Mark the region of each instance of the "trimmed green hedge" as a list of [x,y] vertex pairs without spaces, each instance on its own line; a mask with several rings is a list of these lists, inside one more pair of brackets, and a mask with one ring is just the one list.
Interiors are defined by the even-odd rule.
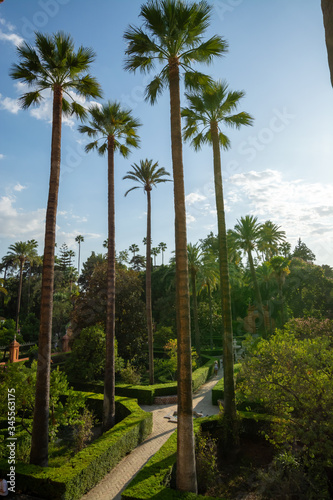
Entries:
[[[218,405],[217,401],[224,398],[224,378],[221,378],[213,388],[212,391],[212,404],[214,405]],[[240,371],[241,365],[242,364],[234,364],[234,374],[235,374]]]
[[[155,397],[174,395],[177,395],[177,382],[170,382],[165,384],[159,384],[143,386],[141,385],[116,384],[115,391],[117,396],[127,397],[137,399],[139,404],[152,405]],[[203,359],[207,360],[205,364],[193,372],[192,377],[192,385],[193,391],[196,391],[200,386],[204,384],[213,373],[215,357],[204,356]],[[76,390],[99,393],[103,393],[104,387],[102,382],[89,383],[72,381],[70,382]]]
[[[122,500],[140,500],[151,499],[168,500],[179,499],[188,500],[203,499],[208,500],[213,498],[186,492],[182,492],[169,488],[167,484],[167,479],[171,476],[172,470],[176,462],[177,438],[177,431],[175,431],[160,449],[147,463],[130,483],[121,496]],[[207,419],[199,419],[194,422],[195,433],[199,430],[200,426],[199,422]]]
[[[168,486],[169,480],[176,462],[177,438],[177,431],[175,431],[160,449],[147,463],[130,483],[121,496],[122,500],[144,500],[148,499],[169,500],[179,499],[186,500],[212,500],[213,497],[198,495],[186,492],[182,492],[172,489]],[[256,435],[263,430],[266,430],[274,418],[268,415],[261,415],[249,412],[240,412],[242,424],[241,431],[243,435]],[[215,429],[219,424],[219,416],[215,415],[211,417],[200,418],[194,421],[194,432],[197,433],[201,426],[204,432],[208,430]]]
[[[16,490],[30,493],[42,498],[61,500],[75,500],[81,498],[84,493],[88,491],[94,486],[128,453],[144,440],[152,432],[152,414],[143,411],[135,401],[120,397],[116,398],[117,409],[129,415],[83,450],[75,455],[66,465],[56,468],[45,468],[33,465],[16,463]],[[86,403],[97,407],[102,404],[103,395],[91,395]],[[8,461],[3,459],[0,463],[0,472],[5,478],[8,471]]]

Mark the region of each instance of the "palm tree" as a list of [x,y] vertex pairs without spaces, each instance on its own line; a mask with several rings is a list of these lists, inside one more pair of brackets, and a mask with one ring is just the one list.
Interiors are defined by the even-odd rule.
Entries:
[[75,239],[75,242],[77,242],[79,246],[78,259],[78,277],[80,274],[80,249],[81,243],[85,242],[84,241],[84,237],[81,235],[77,235]]
[[162,254],[162,265],[164,265],[164,253],[167,248],[167,247],[166,243],[162,242],[160,242],[158,246]]
[[272,257],[278,253],[278,248],[281,243],[285,241],[285,232],[280,230],[280,226],[276,225],[272,221],[268,220],[261,226],[260,238],[258,242],[258,249],[263,255],[266,261],[270,260]]
[[121,107],[120,103],[109,101],[101,107],[95,105],[90,108],[90,114],[91,118],[88,125],[79,126],[79,131],[95,139],[85,147],[86,152],[96,149],[102,157],[106,152],[108,156],[108,255],[107,288],[106,336],[106,356],[104,390],[103,417],[103,431],[110,429],[115,423],[115,300],[115,264],[116,260],[115,249],[115,196],[114,173],[114,155],[117,150],[125,159],[129,155],[131,148],[140,146],[137,130],[140,125],[139,121],[133,118],[131,111]]
[[146,311],[149,353],[149,383],[154,385],[154,366],[153,343],[152,303],[151,294],[151,255],[152,251],[151,246],[151,194],[152,188],[157,186],[157,184],[170,181],[164,177],[170,174],[162,167],[158,168],[158,162],[153,163],[153,160],[140,160],[140,165],[136,164],[132,165],[132,170],[127,172],[123,179],[128,179],[138,183],[140,186],[135,186],[125,192],[125,197],[130,192],[141,187],[142,187],[147,196],[147,220],[146,253]]
[[272,268],[272,273],[276,280],[278,286],[279,300],[281,307],[281,314],[282,328],[285,324],[284,305],[284,300],[282,288],[285,281],[286,277],[290,272],[289,266],[291,261],[287,258],[280,256],[275,256],[271,258],[268,264]]
[[151,254],[153,255],[154,259],[154,267],[156,267],[156,259],[157,255],[161,252],[160,251],[159,247],[153,247],[151,250]]
[[243,125],[252,125],[252,118],[248,113],[242,112],[233,114],[239,103],[240,99],[244,96],[244,92],[229,91],[226,82],[211,82],[210,84],[186,95],[190,106],[182,111],[182,115],[186,120],[184,131],[185,140],[190,139],[195,150],[200,149],[204,143],[212,143],[213,151],[214,176],[218,229],[218,239],[220,274],[221,294],[223,325],[223,352],[224,374],[224,415],[232,424],[230,428],[233,429],[234,438],[230,435],[231,439],[235,439],[237,444],[236,411],[233,364],[233,341],[232,318],[228,264],[227,236],[225,218],[221,164],[220,148],[227,150],[230,146],[230,140],[221,129],[224,126],[239,128]]
[[212,9],[205,0],[189,4],[183,0],[150,0],[141,7],[140,16],[143,20],[143,27],[129,27],[124,36],[127,43],[125,68],[130,71],[149,72],[154,69],[156,63],[163,63],[162,69],[146,87],[146,99],[153,104],[166,87],[169,87],[170,99],[171,140],[174,187],[176,258],[176,276],[178,355],[178,434],[177,457],[177,489],[187,491],[197,492],[192,413],[192,385],[191,362],[190,317],[187,255],[186,220],[180,108],[180,69],[184,70],[185,85],[189,86],[208,81],[208,77],[192,70],[191,65],[197,62],[210,63],[214,56],[221,56],[226,50],[226,44],[221,37],[215,36],[206,41],[202,40],[208,26]]
[[19,266],[19,282],[17,299],[16,320],[16,331],[18,330],[19,324],[19,319],[21,300],[22,291],[23,275],[23,269],[26,262],[31,260],[37,257],[37,242],[27,241],[29,242],[23,242],[21,241],[9,246],[9,250],[7,253],[13,264]]
[[53,96],[51,162],[49,193],[46,216],[43,269],[42,274],[42,281],[38,364],[36,386],[36,397],[34,411],[30,463],[44,466],[48,465],[48,425],[49,403],[50,361],[52,334],[52,318],[55,238],[61,155],[61,137],[62,113],[73,114],[81,118],[85,116],[85,108],[72,98],[72,93],[88,98],[100,97],[101,90],[97,80],[86,72],[96,56],[90,48],[81,47],[75,52],[73,39],[67,34],[59,32],[52,36],[36,33],[35,48],[25,42],[16,49],[21,63],[13,65],[10,74],[13,79],[18,80],[33,89],[20,97],[21,106],[25,109],[33,105],[38,105],[43,100],[43,90],[50,90]]
[[321,4],[323,15],[324,24],[325,32],[325,38],[327,50],[329,69],[330,69],[331,83],[333,87],[333,28],[332,30],[333,22],[333,11],[332,4],[331,0],[321,0]]
[[129,252],[130,250],[133,254],[133,258],[134,257],[136,256],[136,252],[140,251],[139,250],[139,249],[138,245],[134,244],[132,244],[129,248]]
[[201,264],[198,275],[199,287],[199,294],[203,292],[203,291],[207,291],[209,304],[210,328],[210,346],[213,350],[213,325],[212,302],[212,291],[217,288],[219,281],[219,265],[215,256],[211,248],[203,253]]
[[258,223],[257,217],[247,215],[238,220],[234,228],[230,233],[235,243],[247,256],[254,288],[257,305],[261,318],[262,325],[266,335],[266,326],[261,295],[256,275],[252,253],[252,251],[256,249],[259,241],[260,241],[261,231],[262,225]]
[[197,291],[196,282],[198,273],[201,266],[201,259],[202,255],[200,246],[189,243],[187,246],[188,250],[188,260],[190,280],[192,293],[193,315],[194,322],[195,340],[195,347],[197,352],[199,356],[201,355],[200,336],[198,317],[197,295]]

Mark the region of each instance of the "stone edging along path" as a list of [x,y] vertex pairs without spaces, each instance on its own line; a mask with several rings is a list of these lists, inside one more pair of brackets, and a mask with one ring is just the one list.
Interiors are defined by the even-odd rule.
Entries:
[[[178,409],[176,404],[167,405],[140,405],[143,410],[153,413],[153,430],[151,435],[128,455],[113,469],[91,490],[80,499],[83,500],[121,500],[121,493],[132,479],[147,462],[160,448],[170,436],[176,428],[176,423],[170,421],[167,417]],[[222,376],[222,370],[219,370],[218,375],[214,377],[207,382],[196,391],[193,396],[193,408],[204,416],[214,415],[218,412],[218,408],[211,403],[211,389]]]

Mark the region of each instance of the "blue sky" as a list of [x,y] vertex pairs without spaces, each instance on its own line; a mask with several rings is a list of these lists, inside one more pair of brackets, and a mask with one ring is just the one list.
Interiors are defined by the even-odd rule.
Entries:
[[[229,42],[229,53],[209,66],[196,67],[218,79],[227,79],[231,90],[243,90],[247,93],[239,108],[250,113],[255,119],[253,127],[227,131],[233,147],[222,155],[227,227],[232,229],[239,217],[254,214],[263,222],[268,219],[281,226],[293,248],[300,236],[316,255],[318,264],[333,264],[333,179],[332,169],[333,147],[333,90],[330,85],[320,0],[282,0],[271,2],[263,0],[213,0],[212,22],[206,37],[218,34]],[[15,45],[25,40],[33,45],[35,30],[51,33],[61,30],[71,33],[76,45],[92,47],[97,55],[91,71],[102,85],[105,100],[117,100],[129,108],[141,122],[141,149],[134,151],[127,160],[116,155],[116,245],[118,253],[136,242],[144,255],[143,237],[146,231],[146,200],[142,190],[136,190],[124,198],[124,194],[133,184],[122,179],[132,164],[146,158],[155,160],[168,171],[172,172],[170,143],[169,96],[166,92],[153,107],[144,101],[143,93],[150,76],[124,72],[124,32],[129,24],[138,25],[141,0],[131,0],[95,2],[68,0],[43,0],[33,1],[5,0],[0,6],[0,180],[0,257],[6,254],[10,244],[34,238],[39,242],[39,254],[43,253],[44,222],[49,178],[51,125],[51,102],[48,96],[42,106],[28,111],[19,109],[17,100],[23,88],[8,76],[9,68],[17,59]],[[81,263],[94,251],[103,252],[103,242],[107,236],[107,161],[93,152],[86,154],[83,149],[88,140],[77,131],[77,121],[64,120],[62,145],[62,165],[57,224],[57,245],[65,243],[77,253],[76,235],[81,234],[86,239],[81,247]],[[188,242],[194,243],[216,229],[216,218],[213,179],[212,152],[208,146],[197,154],[185,144],[184,161],[188,222]],[[153,247],[164,241],[167,245],[166,259],[170,258],[174,245],[173,183],[159,184],[152,194],[153,219],[152,224]]]

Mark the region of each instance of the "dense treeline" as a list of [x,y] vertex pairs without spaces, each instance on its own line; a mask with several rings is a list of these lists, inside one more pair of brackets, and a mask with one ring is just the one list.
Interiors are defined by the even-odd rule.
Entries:
[[[274,227],[280,239],[272,243],[264,237],[265,228],[273,224],[269,221],[261,225],[262,232],[253,243],[256,278],[264,307],[268,308],[272,328],[281,327],[288,319],[305,317],[324,318],[333,318],[333,270],[329,265],[316,266],[314,253],[300,240],[293,251],[280,228]],[[72,327],[74,337],[79,335],[82,328],[100,323],[105,326],[107,254],[93,254],[83,263],[80,278],[74,263],[75,253],[63,244],[59,249],[55,267],[53,322],[53,344],[59,348],[61,337],[65,335],[67,326]],[[13,339],[18,321],[18,341],[23,342],[37,342],[41,291],[41,267],[42,257],[38,256],[36,242],[19,242],[12,245],[2,258],[1,267],[3,274],[2,287],[7,292],[1,294],[0,316],[5,320],[0,330],[0,345],[5,346]],[[147,335],[145,319],[145,258],[139,254],[139,246],[133,243],[128,250],[120,251],[117,256],[116,277],[116,336],[119,346],[119,353],[124,359],[145,362],[147,351]],[[216,235],[212,233],[188,248],[190,274],[195,278],[191,282],[191,292],[195,284],[196,307],[191,293],[192,334],[194,344],[198,350],[198,342],[207,347],[222,346],[222,324],[220,298],[220,283],[218,269],[218,244]],[[159,255],[159,249],[167,250],[165,244],[160,243],[159,247],[152,247],[152,305],[154,330],[157,341],[161,327],[170,327],[176,333],[175,290],[175,265],[173,259],[164,264],[164,255]],[[243,320],[247,315],[249,306],[256,304],[255,286],[248,260],[242,257],[242,249],[229,230],[228,239],[230,252],[229,264],[232,304],[232,314],[235,336],[242,336],[246,331]],[[195,335],[196,324],[199,329],[199,339]],[[21,305],[18,319],[17,314],[19,299]]]

